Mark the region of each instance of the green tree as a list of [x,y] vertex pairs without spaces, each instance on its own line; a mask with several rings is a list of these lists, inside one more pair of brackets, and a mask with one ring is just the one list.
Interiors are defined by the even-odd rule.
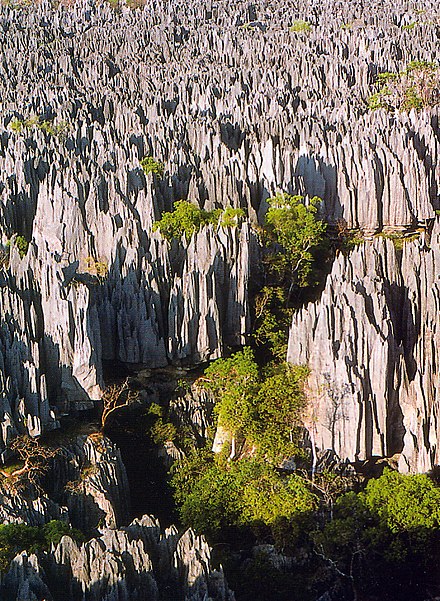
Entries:
[[417,589],[421,580],[419,574],[434,569],[429,565],[438,561],[438,546],[440,542],[440,489],[425,475],[404,475],[386,469],[381,477],[369,481],[364,491],[358,493],[350,492],[342,495],[335,501],[333,518],[322,530],[313,534],[317,551],[339,574],[351,581],[354,591],[372,594],[379,593],[384,601],[404,598],[419,599],[423,591]]
[[175,497],[180,507],[180,515],[184,524],[211,536],[216,537],[232,528],[249,527],[256,529],[263,527],[275,530],[282,521],[284,527],[299,515],[307,513],[315,509],[317,505],[317,498],[309,489],[302,478],[278,473],[275,468],[258,457],[246,458],[231,462],[204,450],[193,454],[177,466],[171,482],[176,492]]
[[382,108],[390,111],[394,110],[401,111],[419,110],[435,106],[439,104],[440,68],[436,63],[420,60],[408,62],[407,68],[398,73],[386,72],[378,75],[377,82],[379,90],[368,99],[368,105],[371,110],[376,110]]
[[292,291],[295,286],[307,286],[315,283],[314,271],[317,255],[322,248],[327,225],[318,218],[318,209],[321,201],[318,197],[314,197],[306,204],[303,197],[284,194],[278,194],[273,198],[268,200],[269,208],[266,215],[266,225],[265,229],[271,249],[266,259],[270,272],[276,274],[278,281],[288,283],[287,303],[289,303]]
[[235,353],[229,358],[215,360],[205,371],[201,382],[204,387],[212,391],[218,400],[215,410],[218,416],[220,425],[230,430],[233,436],[240,432],[246,432],[253,418],[254,402],[260,386],[260,379],[258,366],[255,360],[253,351],[249,347],[245,347],[242,351]]
[[256,399],[256,408],[254,422],[251,427],[250,437],[256,444],[265,457],[274,462],[279,462],[284,458],[300,453],[298,443],[300,436],[299,426],[306,402],[303,389],[303,383],[308,374],[307,368],[299,366],[292,366],[285,363],[267,369],[268,373],[261,383]]
[[286,306],[286,293],[283,287],[279,286],[264,286],[257,295],[255,299],[255,321],[254,326],[253,339],[259,349],[263,351],[279,361],[284,361],[287,355],[288,332],[291,325],[293,310]]
[[235,440],[238,436],[268,460],[275,463],[298,452],[299,426],[305,402],[303,384],[308,372],[304,367],[295,367],[284,363],[271,365],[262,372],[257,365],[253,352],[248,346],[236,353],[229,358],[217,360],[208,367],[200,381],[205,387],[213,392],[217,399],[215,408],[219,425],[230,431],[232,438],[232,448],[231,457],[235,457]]

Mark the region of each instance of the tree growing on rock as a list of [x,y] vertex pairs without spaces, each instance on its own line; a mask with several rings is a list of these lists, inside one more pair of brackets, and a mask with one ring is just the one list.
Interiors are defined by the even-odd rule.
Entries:
[[326,229],[326,224],[318,218],[318,211],[321,199],[314,197],[306,203],[304,197],[285,194],[277,194],[276,196],[268,200],[269,208],[266,215],[266,232],[273,251],[266,256],[270,271],[276,273],[281,282],[285,281],[289,282],[287,297],[287,303],[295,286],[301,287],[311,285],[314,279],[313,269],[317,253],[322,245]]
[[40,490],[40,479],[46,472],[49,466],[50,460],[54,458],[60,450],[42,445],[38,440],[27,435],[23,435],[16,438],[12,443],[10,448],[19,458],[21,465],[12,470],[0,469],[0,474],[6,479],[9,484],[15,488],[20,488],[28,483]]
[[101,429],[104,430],[110,417],[116,412],[125,407],[129,407],[130,405],[138,400],[139,396],[138,392],[130,388],[128,377],[123,383],[115,384],[108,386],[105,390],[102,398],[103,408],[101,419]]

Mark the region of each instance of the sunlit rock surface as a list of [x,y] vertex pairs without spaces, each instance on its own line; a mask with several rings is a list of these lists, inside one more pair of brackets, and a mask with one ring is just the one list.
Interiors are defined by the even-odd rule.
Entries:
[[397,251],[391,241],[378,239],[373,243],[367,241],[346,257],[341,254],[336,260],[321,298],[295,314],[290,332],[288,360],[294,363],[307,363],[311,370],[308,386],[309,402],[308,427],[319,449],[332,449],[343,459],[363,459],[373,456],[392,456],[399,453],[399,467],[405,471],[426,471],[440,462],[438,417],[440,405],[438,373],[440,340],[440,293],[439,284],[440,262],[440,222],[437,218],[431,237],[404,243],[402,251]]

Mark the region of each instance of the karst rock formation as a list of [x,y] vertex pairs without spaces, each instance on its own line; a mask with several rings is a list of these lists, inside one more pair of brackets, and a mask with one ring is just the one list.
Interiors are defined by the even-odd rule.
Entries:
[[[439,462],[438,422],[439,417],[440,239],[440,146],[439,109],[403,112],[372,111],[367,106],[379,72],[399,72],[411,61],[437,59],[440,24],[436,0],[423,0],[423,13],[402,0],[341,1],[336,0],[166,1],[146,0],[144,8],[81,1],[55,5],[44,0],[31,6],[12,3],[0,7],[0,454],[6,459],[10,441],[21,432],[35,437],[59,427],[59,415],[101,398],[105,385],[105,365],[128,365],[135,369],[193,365],[222,356],[226,348],[245,344],[252,325],[252,296],[261,284],[261,244],[258,236],[269,198],[278,191],[322,197],[321,216],[332,225],[343,219],[347,228],[360,228],[368,239],[351,253],[337,255],[320,298],[294,313],[287,360],[309,365],[307,426],[313,443],[351,461],[376,456],[396,456],[402,471],[426,471]],[[34,555],[14,559],[4,585],[11,600],[49,599],[51,582],[71,576],[71,599],[142,599],[139,586],[149,590],[149,599],[158,599],[161,573],[173,574],[185,599],[203,600],[214,588],[218,599],[229,598],[221,572],[211,577],[206,543],[190,532],[178,539],[156,532],[154,524],[124,525],[123,493],[126,479],[115,450],[104,449],[105,459],[83,496],[63,508],[48,498],[3,500],[2,520],[35,523],[64,515],[80,524],[90,514],[89,501],[103,517],[102,537],[80,547],[65,538],[52,552],[46,576]],[[229,206],[245,208],[247,217],[238,227],[204,226],[190,238],[168,241],[152,225],[181,198],[208,210]],[[379,232],[417,230],[423,235],[397,249],[390,240],[372,237]],[[159,581],[147,573],[127,582],[124,574],[141,561],[158,569]],[[140,161],[147,155],[165,164],[164,176],[144,173]],[[91,459],[101,452],[82,440],[70,454]],[[112,583],[98,581],[99,562],[111,564]],[[310,31],[292,31],[295,18],[310,22]],[[79,569],[77,557],[95,558],[97,565]]]

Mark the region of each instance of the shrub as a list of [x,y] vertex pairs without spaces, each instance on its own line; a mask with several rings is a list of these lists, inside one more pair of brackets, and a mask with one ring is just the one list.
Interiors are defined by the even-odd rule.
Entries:
[[82,267],[83,271],[92,275],[96,276],[100,279],[105,279],[108,275],[108,265],[106,261],[102,260],[98,260],[90,256],[89,256],[82,259]]
[[383,73],[378,75],[377,80],[380,90],[368,98],[368,105],[371,110],[376,110],[382,108],[388,110],[409,111],[413,109],[418,110],[438,105],[440,101],[440,67],[435,63],[417,60],[409,63],[404,71],[397,73]]
[[29,243],[24,236],[18,235],[15,240],[15,243],[19,252],[21,258],[22,257],[23,258],[27,253],[29,245]]
[[[18,251],[21,258],[23,258],[27,253],[29,245],[29,243],[25,237],[21,235],[17,235],[16,234],[14,243]],[[7,248],[10,248],[11,244],[11,240],[8,240],[6,244]]]
[[23,524],[4,524],[0,525],[0,571],[4,573],[7,570],[10,563],[17,553],[24,551],[31,553],[48,550],[51,544],[57,544],[65,534],[78,542],[83,542],[86,538],[79,530],[71,528],[68,524],[58,520],[53,520],[42,526],[30,526]]
[[288,333],[291,323],[293,310],[287,307],[287,295],[285,290],[280,286],[265,286],[257,295],[255,299],[255,321],[254,326],[253,339],[257,346],[270,354],[274,358],[280,361],[284,361],[287,354]]
[[411,23],[404,25],[401,27],[402,31],[407,31],[411,30],[415,28],[417,24],[417,22],[411,22]]
[[339,219],[336,224],[337,248],[344,253],[348,253],[361,244],[363,244],[365,241],[363,234],[359,229],[350,229],[344,219]]
[[292,23],[292,24],[289,28],[291,32],[299,33],[297,32],[310,32],[312,28],[311,24],[308,22],[304,20],[297,20]]
[[224,210],[220,215],[219,219],[219,223],[220,227],[227,228],[238,226],[245,219],[246,215],[245,211],[240,208],[235,208],[228,206]]
[[157,175],[158,177],[162,178],[164,174],[165,168],[164,164],[162,162],[158,161],[151,156],[146,156],[141,159],[140,164],[144,172],[147,176],[151,174]]
[[60,121],[57,125],[53,121],[45,120],[40,120],[39,116],[34,115],[24,119],[19,119],[15,117],[10,121],[9,126],[14,133],[22,133],[24,129],[30,130],[36,128],[48,134],[48,135],[57,137],[64,138],[69,129],[69,125],[67,121]]
[[420,235],[419,233],[415,233],[410,235],[405,235],[401,233],[395,232],[390,233],[380,233],[376,235],[379,237],[392,240],[394,246],[396,250],[401,251],[406,243],[415,241],[415,240],[419,239]]
[[208,211],[199,208],[197,205],[187,201],[182,200],[174,202],[174,211],[163,213],[161,219],[153,224],[153,231],[159,230],[162,236],[170,241],[175,238],[180,239],[183,234],[188,241],[195,232],[199,231],[201,227],[211,224],[215,226],[220,226],[225,228],[238,226],[245,217],[245,213],[243,209],[228,207],[224,209],[216,209]]
[[188,241],[195,232],[199,230],[201,226],[209,223],[210,215],[206,212],[202,210],[196,205],[187,201],[182,200],[174,202],[174,211],[163,213],[161,219],[153,224],[153,231],[159,230],[163,237],[170,241],[174,238],[180,239],[184,234]]

